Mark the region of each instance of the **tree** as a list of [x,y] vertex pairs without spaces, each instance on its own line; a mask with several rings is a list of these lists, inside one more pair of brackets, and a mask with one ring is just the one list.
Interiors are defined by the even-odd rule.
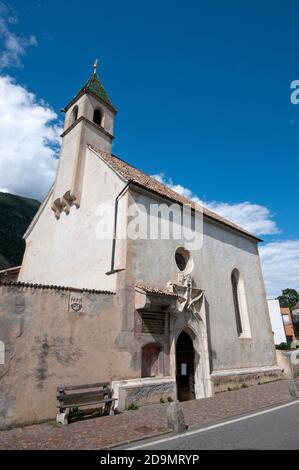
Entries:
[[281,307],[286,307],[293,308],[299,300],[299,293],[294,289],[288,288],[283,290],[282,291],[282,295],[278,296],[277,300],[278,298]]

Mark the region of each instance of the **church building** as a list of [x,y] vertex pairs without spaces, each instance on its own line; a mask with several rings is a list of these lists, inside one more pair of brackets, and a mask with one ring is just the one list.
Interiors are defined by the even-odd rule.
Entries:
[[[10,272],[0,273],[0,338],[5,348],[5,363],[0,365],[0,426],[56,419],[56,387],[109,381],[112,385],[117,408],[121,411],[134,402],[140,405],[170,398],[182,400],[200,399],[228,389],[270,381],[281,376],[278,368],[258,249],[259,239],[242,228],[188,199],[113,154],[114,122],[117,112],[102,84],[95,67],[90,79],[64,109],[65,118],[59,162],[54,183],[24,236],[26,245],[22,266]],[[190,242],[193,233],[196,243]]]

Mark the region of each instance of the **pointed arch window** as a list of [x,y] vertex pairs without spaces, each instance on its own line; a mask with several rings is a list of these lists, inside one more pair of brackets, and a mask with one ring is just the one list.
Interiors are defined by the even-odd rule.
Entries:
[[237,330],[239,336],[241,335],[243,331],[241,318],[239,300],[238,295],[238,278],[236,270],[234,270],[231,275],[231,280],[233,293],[233,297],[235,313]]
[[251,338],[251,333],[249,321],[248,311],[246,297],[244,282],[238,270],[234,269],[231,274],[231,279],[233,298],[234,307],[236,323],[237,331],[239,337],[244,337]]

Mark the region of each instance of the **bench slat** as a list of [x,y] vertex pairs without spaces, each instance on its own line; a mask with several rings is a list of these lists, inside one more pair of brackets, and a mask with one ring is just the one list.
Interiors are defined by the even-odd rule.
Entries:
[[97,395],[112,395],[112,390],[107,388],[107,389],[100,390],[82,391],[75,393],[61,393],[57,395],[58,398],[71,397],[77,397],[83,395],[87,397],[91,397]]
[[102,400],[92,401],[84,403],[77,403],[77,402],[65,404],[61,405],[62,404],[58,404],[58,408],[69,408],[74,407],[91,405],[105,403],[111,403],[117,400],[113,398],[110,399],[104,400]]
[[98,393],[87,393],[89,394],[82,393],[74,394],[59,396],[57,397],[59,401],[64,403],[66,404],[73,401],[75,402],[80,401],[81,401],[102,400],[106,398],[108,398],[107,399],[112,397],[112,393],[110,392],[106,392],[102,393],[96,392]]

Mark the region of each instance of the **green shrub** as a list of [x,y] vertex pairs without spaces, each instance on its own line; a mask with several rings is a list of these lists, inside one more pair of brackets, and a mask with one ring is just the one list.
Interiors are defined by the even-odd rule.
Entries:
[[91,415],[91,416],[96,417],[102,416],[103,415],[103,411],[100,407],[99,409],[94,410]]
[[169,397],[168,395],[167,400],[169,403],[173,402],[173,399],[170,395]]
[[130,403],[127,409],[130,411],[136,410],[138,409],[138,405],[136,403],[132,402],[133,403]]
[[290,344],[283,342],[278,345],[275,345],[276,349],[279,350],[290,350]]
[[246,383],[242,383],[241,388],[248,388],[247,384]]
[[76,419],[81,418],[84,414],[84,412],[77,407],[73,407],[75,408],[71,408],[69,415],[70,418],[72,418]]
[[160,399],[160,403],[165,403],[166,401],[164,397],[161,397]]

